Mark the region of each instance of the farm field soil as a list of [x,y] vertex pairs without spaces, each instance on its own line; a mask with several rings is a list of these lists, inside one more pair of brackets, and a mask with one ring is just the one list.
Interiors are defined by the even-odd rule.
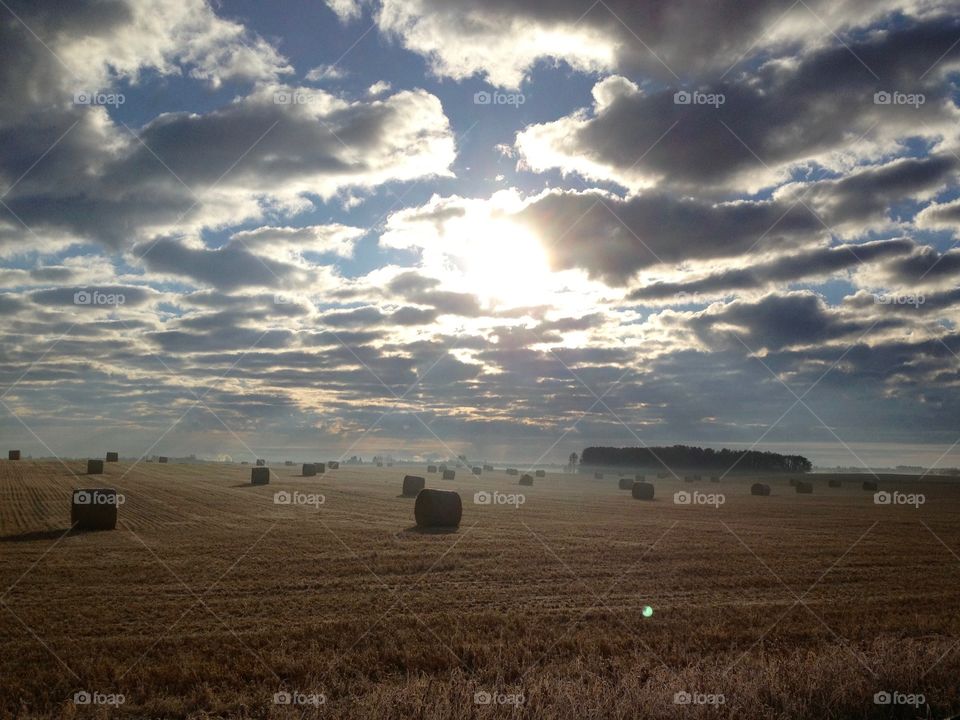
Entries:
[[[880,490],[923,495],[924,504],[877,504],[854,477],[831,489],[826,475],[812,475],[813,495],[797,495],[784,477],[769,478],[771,497],[750,496],[755,477],[727,477],[719,484],[655,480],[655,501],[634,500],[616,479],[550,474],[525,488],[501,471],[445,481],[421,468],[342,467],[318,477],[300,477],[300,467],[274,467],[270,485],[251,486],[249,465],[108,463],[103,476],[85,476],[86,462],[0,461],[0,717],[393,718],[814,718],[945,717],[960,710],[960,555],[960,487],[943,479],[881,476]],[[460,491],[464,506],[461,528],[452,532],[419,532],[413,526],[413,499],[401,497],[403,475],[423,474],[428,486]],[[71,488],[112,486],[124,495],[117,531],[69,533]],[[78,691],[100,699],[123,696],[122,705],[75,705]],[[886,692],[901,703],[913,696],[919,706],[875,704],[875,694]],[[687,505],[673,502],[677,491],[698,492]]]

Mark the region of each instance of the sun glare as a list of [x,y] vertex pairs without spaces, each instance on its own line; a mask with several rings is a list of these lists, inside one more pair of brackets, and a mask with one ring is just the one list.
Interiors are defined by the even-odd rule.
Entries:
[[511,307],[544,302],[545,296],[550,290],[551,274],[547,252],[537,237],[528,229],[506,220],[487,220],[471,228],[469,239],[463,259],[462,270],[468,289],[490,304]]

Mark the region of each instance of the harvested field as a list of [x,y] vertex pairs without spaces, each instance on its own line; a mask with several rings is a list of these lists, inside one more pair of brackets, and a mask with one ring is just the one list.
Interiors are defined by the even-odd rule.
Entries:
[[[880,477],[880,490],[924,494],[923,505],[879,505],[853,481],[834,489],[816,475],[817,493],[798,498],[781,478],[758,478],[781,490],[766,498],[749,495],[755,477],[724,477],[722,506],[675,505],[670,499],[685,483],[665,479],[652,502],[634,502],[611,484],[550,473],[544,482],[523,489],[523,505],[473,503],[477,490],[515,493],[517,480],[500,471],[445,482],[463,498],[463,519],[458,530],[426,533],[415,528],[411,501],[398,498],[397,471],[344,466],[335,480],[300,477],[300,468],[277,467],[268,486],[251,486],[249,466],[109,463],[98,482],[125,495],[114,532],[70,533],[70,489],[85,487],[86,460],[59,462],[0,463],[0,581],[4,590],[0,619],[0,717],[86,717],[70,700],[77,691],[124,694],[114,717],[535,718],[890,718],[891,707],[873,703],[875,692],[922,693],[928,706],[901,716],[944,717],[960,709],[956,678],[960,672],[960,598],[955,591],[960,545],[960,487],[941,480]],[[275,692],[324,695],[323,707],[274,705]],[[274,504],[277,490],[305,497],[322,492],[323,504]],[[724,695],[723,705],[697,705],[697,694]],[[523,710],[496,700],[523,695]],[[695,701],[681,707],[674,698],[687,691]],[[476,693],[492,693],[492,704],[476,704]]]

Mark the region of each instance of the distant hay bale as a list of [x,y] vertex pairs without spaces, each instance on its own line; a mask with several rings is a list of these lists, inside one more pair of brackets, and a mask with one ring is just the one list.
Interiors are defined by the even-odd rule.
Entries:
[[635,481],[638,482],[645,482],[645,475],[641,474],[636,474],[635,477]]
[[158,463],[160,463],[164,464],[168,463],[168,457],[164,456],[159,456],[158,459]]
[[403,482],[403,486],[402,495],[410,497],[416,496],[419,492],[425,488],[425,479],[419,476],[405,475]]
[[657,478],[660,479],[665,479],[669,477],[669,473],[665,472],[658,472],[657,474]]
[[377,462],[376,465],[378,468],[382,468],[383,466],[383,462]]
[[284,465],[290,467],[290,466],[294,466],[295,463],[291,460],[286,460],[284,463]]
[[536,470],[535,472],[535,476],[539,478],[542,478],[546,476],[546,474],[545,470]]
[[482,467],[485,472],[493,472],[494,470],[494,466],[488,464],[484,464]]
[[506,472],[507,475],[512,476],[518,476],[519,474],[519,470],[515,468],[507,468],[505,472]]
[[76,530],[90,531],[95,530],[114,530],[117,522],[117,493],[115,489],[108,488],[75,489],[72,494],[71,505],[71,527]]
[[445,480],[454,480],[456,474],[454,470],[448,470],[443,470],[442,479]]
[[307,463],[302,465],[302,475],[306,477],[317,476],[317,469],[315,465],[311,463]]
[[619,479],[619,483],[618,485],[620,490],[632,490],[633,485],[634,481],[632,478],[625,477]]
[[435,465],[428,465],[427,468],[427,472],[430,473],[436,473],[437,471],[437,466]]
[[117,452],[106,452],[106,462],[119,462],[119,456]]
[[869,480],[863,481],[862,488],[865,491],[876,492],[878,489],[878,484],[876,481]]
[[795,487],[796,493],[801,494],[813,494],[813,487],[812,483],[803,481],[798,481]]
[[21,450],[9,450],[8,455],[8,460],[21,460]]
[[472,474],[477,475],[481,475],[482,471],[482,467],[476,466],[472,468]]
[[762,496],[770,496],[770,486],[766,484],[758,483],[754,483],[751,487],[751,495]]
[[100,459],[89,459],[87,466],[87,475],[99,474],[103,474],[104,470],[104,461]]
[[532,486],[534,483],[534,478],[529,474],[523,474],[519,480],[519,485],[528,486]]
[[315,462],[314,464],[317,474],[325,474],[326,470],[326,465],[322,462]]
[[327,467],[332,470],[339,469],[340,465],[341,464],[337,461],[331,461],[327,463]]
[[843,486],[840,479],[831,479],[829,480],[828,481],[828,486],[834,488]]
[[603,479],[603,473],[598,471],[594,473],[594,478],[597,479]]
[[789,481],[789,485],[795,487],[798,483],[800,481],[795,478],[790,478]]
[[719,483],[720,481],[720,477],[718,476],[711,476],[710,478],[710,482],[715,483]]
[[633,498],[640,500],[654,500],[655,490],[653,483],[641,482],[635,482],[632,485],[631,489]]
[[684,479],[686,483],[687,482],[693,482],[697,481],[699,476],[693,475],[686,475]]
[[442,473],[446,471],[447,469],[447,465],[445,464],[440,464],[438,467],[438,471]]
[[417,495],[414,510],[416,522],[419,527],[457,527],[460,523],[462,516],[462,503],[459,494],[455,492],[431,489],[423,489]]
[[265,460],[263,459],[256,459],[255,465],[258,467],[265,467]]
[[255,467],[251,468],[251,484],[256,485],[264,485],[269,484],[270,478],[270,469],[262,466],[260,467]]

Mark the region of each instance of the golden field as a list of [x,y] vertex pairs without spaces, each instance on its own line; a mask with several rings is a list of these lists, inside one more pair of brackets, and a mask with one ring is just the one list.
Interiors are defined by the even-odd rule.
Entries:
[[[769,478],[771,497],[751,497],[752,478],[726,477],[720,484],[655,480],[657,499],[641,502],[617,488],[617,478],[551,474],[526,488],[500,470],[447,482],[421,468],[342,467],[323,476],[300,478],[300,467],[275,466],[270,486],[250,486],[250,466],[214,464],[109,463],[103,476],[85,477],[86,462],[0,461],[0,717],[263,718],[798,718],[943,717],[960,710],[960,593],[960,487],[945,479],[881,477],[880,489],[924,494],[923,505],[880,505],[849,476],[840,488],[828,488],[826,475],[812,475],[814,494],[797,496],[784,477]],[[461,527],[455,532],[418,532],[413,526],[413,499],[399,497],[404,473],[424,475],[428,487],[458,490],[465,502]],[[125,496],[117,531],[69,534],[71,488],[114,487]],[[674,504],[677,490],[724,494],[723,505]],[[473,503],[478,490],[524,494],[523,505]],[[273,495],[282,490],[318,504],[276,504]],[[900,704],[875,704],[877,692],[900,693]],[[95,693],[101,702],[75,705],[77,692]],[[289,692],[292,704],[275,703],[277,693]]]

